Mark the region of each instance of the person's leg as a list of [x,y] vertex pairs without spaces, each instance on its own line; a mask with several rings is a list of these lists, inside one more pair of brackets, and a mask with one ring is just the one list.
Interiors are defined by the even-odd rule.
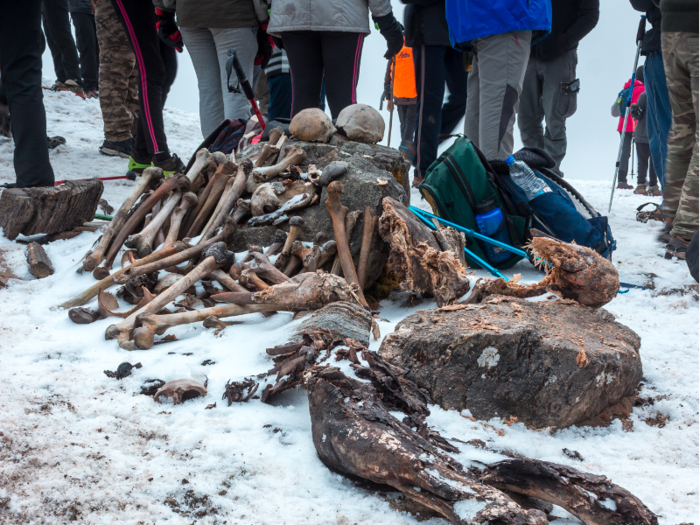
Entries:
[[406,122],[405,131],[402,135],[402,138],[405,144],[413,147],[414,132],[416,123],[417,115],[417,104],[411,104],[406,106],[405,107],[405,116]]
[[668,139],[668,154],[666,166],[666,184],[664,190],[664,213],[673,219],[672,235],[689,241],[698,229],[698,38],[697,34],[674,32],[663,32],[662,37],[662,46],[673,120]]
[[516,31],[492,36],[477,41],[475,47],[479,56],[480,106],[479,131],[479,147],[486,157],[503,159],[513,153],[513,127],[518,106],[518,100],[521,90],[530,52],[531,31]]
[[520,102],[518,110],[517,120],[522,142],[525,147],[538,147],[544,149],[544,135],[543,122],[545,115],[542,100],[542,88],[543,80],[539,70],[545,67],[538,59],[530,58],[525,74],[522,91],[520,95]]
[[269,82],[264,70],[261,70],[258,80],[256,84],[255,92],[261,114],[265,117],[269,117],[270,97]]
[[98,64],[99,60],[98,55],[99,51],[96,34],[95,19],[93,15],[81,12],[71,13],[72,20],[75,29],[77,45],[80,57],[80,69],[83,82],[83,87],[86,92],[94,91],[98,89]]
[[468,75],[468,94],[464,130],[464,134],[469,139],[479,148],[480,98],[481,98],[480,87],[479,55],[475,52],[472,59],[472,67]]
[[650,188],[658,189],[658,180],[653,163],[651,156],[651,151],[647,143],[647,153],[648,161],[647,159],[649,177],[648,175],[648,184]]
[[[100,96],[99,100],[102,113],[105,139],[110,142],[121,142],[133,139],[138,118],[138,102],[135,90],[137,73],[136,59],[125,32],[112,5],[109,0],[94,0],[97,35],[100,51],[99,88]],[[135,104],[129,98],[135,98]]]
[[82,83],[80,68],[80,64],[76,45],[72,35],[67,0],[44,0],[45,25],[50,28],[51,37],[60,52],[61,62],[67,79],[76,81],[80,86]]
[[618,185],[627,185],[627,177],[628,167],[631,151],[632,138],[633,132],[625,132],[624,135],[622,154],[620,161],[620,164],[618,172]]
[[53,39],[51,33],[51,28],[47,20],[46,14],[44,13],[42,7],[42,18],[44,35],[52,57],[57,83],[64,83],[68,78],[62,62],[62,56],[59,48],[57,44]]
[[156,30],[156,21],[155,12],[151,3],[140,0],[114,0],[115,9],[125,29],[135,55],[139,74],[139,127],[135,141],[135,148],[140,155],[146,154],[142,149],[144,143],[149,154],[159,162],[169,159],[170,155],[164,130],[162,106],[162,87],[165,75],[165,68],[160,55],[159,39]]
[[161,40],[159,41],[161,58],[163,61],[165,68],[165,75],[162,87],[162,103],[164,108],[171,86],[174,82],[177,75],[178,65],[177,52],[173,47],[169,46]]
[[416,79],[418,99],[417,147],[416,175],[421,178],[425,176],[429,167],[437,157],[438,147],[438,139],[440,133],[446,74],[445,68],[446,64],[445,58],[446,46],[422,46],[414,50],[414,62],[416,69]]
[[647,95],[647,130],[653,165],[662,189],[665,182],[665,166],[667,154],[667,141],[671,123],[671,111],[663,59],[662,51],[652,51],[647,56],[644,67],[645,88]]
[[566,119],[574,114],[576,107],[576,94],[569,94],[561,92],[561,84],[573,82],[576,78],[577,51],[574,49],[545,64],[542,92],[542,100],[545,117],[546,127],[544,135],[544,143],[545,149],[552,157],[556,163],[555,171],[560,172],[560,165],[566,153],[567,146],[566,127]]
[[365,33],[329,32],[320,32],[321,48],[325,74],[326,94],[332,118],[337,118],[338,114],[347,106],[357,103],[356,89],[359,78],[360,62]]
[[454,130],[464,116],[466,111],[467,97],[467,73],[464,66],[464,54],[452,48],[446,48],[444,59],[445,65],[445,78],[447,89],[449,93],[447,101],[442,107],[441,120],[440,135],[448,135],[452,134]]
[[[232,29],[211,29],[215,43],[219,66],[221,91],[223,95],[224,113],[224,119],[248,119],[252,114],[252,108],[244,93],[229,93],[227,85],[228,81],[226,67],[229,49],[235,50],[239,61],[247,78],[253,86],[254,62],[258,47],[256,36],[257,29],[249,28],[236,28]],[[233,71],[230,85],[235,85],[237,80]],[[217,126],[222,122],[218,121]]]
[[270,94],[270,100],[268,114],[269,120],[274,120],[280,118],[284,118],[288,119],[291,117],[292,105],[292,87],[291,76],[288,74],[280,74],[272,77],[268,77],[268,82]]
[[324,69],[320,35],[316,32],[309,31],[282,32],[282,39],[288,58],[291,71],[292,93],[292,117],[304,109],[320,107],[321,102],[321,91],[324,75]]
[[650,155],[648,143],[641,143],[635,141],[636,151],[637,151],[638,167],[637,184],[642,185],[646,184],[647,180],[647,171],[649,164],[649,155]]
[[50,163],[47,144],[46,119],[41,82],[41,0],[22,0],[21,2],[9,1],[4,2],[0,11],[0,73],[4,90],[7,97],[12,121],[12,134],[15,143],[14,154],[14,165],[18,187],[54,186],[54,174]]

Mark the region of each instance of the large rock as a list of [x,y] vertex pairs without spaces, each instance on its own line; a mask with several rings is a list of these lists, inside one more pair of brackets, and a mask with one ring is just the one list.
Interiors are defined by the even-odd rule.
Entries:
[[[364,206],[370,206],[379,217],[383,213],[382,200],[387,196],[408,205],[410,192],[406,192],[410,186],[408,179],[410,165],[397,150],[376,145],[360,144],[335,135],[329,144],[291,141],[294,147],[299,147],[306,152],[307,158],[300,168],[305,172],[309,164],[314,164],[321,170],[336,159],[348,162],[348,170],[336,180],[341,181],[345,189],[341,199],[349,211],[364,210]],[[327,190],[324,186],[318,204],[289,214],[302,216],[305,222],[301,240],[312,242],[318,232],[324,232],[330,240],[334,238],[331,219],[326,209]],[[232,245],[233,251],[243,251],[251,244],[267,246],[271,243],[277,228],[273,226],[253,227],[242,225]],[[389,247],[375,231],[368,267],[366,285],[371,285],[380,275],[388,257]],[[360,217],[349,241],[354,260],[357,266],[361,246],[363,217]],[[254,156],[260,146],[256,145],[246,149],[239,156]],[[278,227],[287,231],[290,226],[286,223]],[[379,184],[379,180],[385,180],[387,184]]]
[[642,366],[639,354],[640,338],[630,329],[616,322],[610,313],[581,306],[569,301],[538,302],[495,296],[480,304],[448,306],[438,310],[421,310],[404,319],[383,341],[379,353],[391,363],[412,370],[418,385],[429,391],[432,401],[445,409],[468,409],[476,419],[501,418],[518,421],[537,428],[563,428],[589,420],[633,393],[642,377]]

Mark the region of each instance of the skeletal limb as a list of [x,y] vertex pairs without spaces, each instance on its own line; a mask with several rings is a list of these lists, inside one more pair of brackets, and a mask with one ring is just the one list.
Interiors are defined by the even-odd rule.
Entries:
[[60,307],[66,309],[84,305],[96,296],[100,290],[105,290],[116,284],[116,278],[129,271],[169,257],[185,250],[187,247],[184,243],[176,242],[176,243],[155,253],[135,261],[132,265],[121,268],[92,286],[80,294],[60,305]]
[[279,305],[263,304],[243,305],[227,304],[175,314],[158,315],[146,312],[138,314],[136,321],[136,328],[133,333],[135,346],[142,350],[150,349],[154,343],[154,336],[163,334],[170,327],[202,321],[210,316],[222,318],[260,312],[273,312],[284,308]]
[[112,220],[103,234],[96,248],[87,256],[83,262],[83,269],[87,271],[92,272],[101,262],[108,247],[115,233],[120,230],[127,218],[129,212],[138,199],[152,183],[159,181],[162,177],[162,173],[155,170],[146,169],[138,180],[131,192],[115,214]]
[[189,210],[198,204],[198,197],[192,192],[185,193],[179,206],[173,211],[167,236],[164,241],[164,246],[168,246],[177,241],[182,221]]
[[245,188],[246,179],[252,168],[252,162],[246,158],[238,167],[236,176],[230,189],[226,191],[220,201],[220,206],[217,211],[213,214],[209,224],[205,228],[202,238],[204,240],[212,236],[215,230],[223,223],[224,219],[230,212],[234,205],[241,196]]
[[337,250],[343,272],[345,277],[349,284],[354,284],[358,286],[358,296],[363,306],[369,307],[360,286],[350,250],[345,228],[345,220],[348,209],[341,202],[340,197],[344,190],[342,183],[335,181],[328,186],[328,198],[326,202],[326,207],[330,215],[332,220]]
[[302,164],[306,158],[306,152],[299,148],[295,148],[290,154],[273,166],[256,168],[253,172],[253,177],[256,182],[265,182],[285,172],[290,166]]
[[234,163],[226,162],[220,165],[207,186],[211,186],[208,196],[195,218],[186,235],[191,238],[195,237],[200,234],[204,226],[215,208],[219,202],[224,191],[235,168]]
[[136,316],[142,313],[150,313],[157,312],[195,283],[215,270],[223,266],[230,265],[234,259],[234,254],[227,250],[225,243],[221,242],[207,247],[202,250],[203,261],[180,280],[167,289],[160,295],[141,310],[131,315],[119,324],[109,326],[105,333],[106,340],[117,339],[120,347],[129,350],[135,350],[134,344],[130,340],[133,330]]
[[370,251],[378,219],[375,213],[369,206],[365,206],[364,213],[363,235],[358,265],[358,278],[361,289],[364,289],[366,279],[367,267],[369,259]]
[[[348,212],[346,216],[345,223],[345,229],[348,242],[351,237],[359,217],[363,212],[359,210],[355,210],[357,211]],[[337,253],[336,254],[330,273],[337,275],[342,275],[342,269],[340,263],[340,259]]]
[[141,258],[151,253],[154,241],[162,226],[178,204],[182,196],[181,191],[175,191],[170,196],[165,204],[147,226],[139,233],[134,235],[127,240],[125,246],[136,249]]

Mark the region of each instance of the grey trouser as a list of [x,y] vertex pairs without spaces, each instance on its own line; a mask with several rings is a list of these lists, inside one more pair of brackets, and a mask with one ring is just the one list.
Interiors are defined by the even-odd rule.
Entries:
[[514,145],[513,130],[519,97],[530,53],[531,31],[515,31],[479,39],[473,42],[474,53],[471,70],[468,76],[468,91],[465,127],[465,134],[484,154],[487,158],[503,159],[512,154]]
[[[226,63],[229,49],[235,50],[248,79],[252,82],[255,56],[257,52],[256,28],[207,29],[199,28],[180,28],[185,46],[191,57],[198,80],[201,130],[205,138],[225,119],[248,119],[251,114],[251,105],[243,93],[228,93]],[[231,86],[237,85],[237,79],[234,72],[231,73]]]
[[[521,94],[517,120],[523,144],[527,147],[538,147],[546,150],[556,162],[557,171],[566,153],[567,142],[566,135],[566,119],[576,112],[576,94],[561,93],[561,83],[570,83],[576,79],[577,51],[573,49],[550,61],[531,58],[528,64]],[[543,132],[543,119],[546,126]]]
[[417,104],[402,105],[396,104],[397,111],[399,117],[401,134],[402,144],[412,144],[414,135],[415,126],[417,115]]

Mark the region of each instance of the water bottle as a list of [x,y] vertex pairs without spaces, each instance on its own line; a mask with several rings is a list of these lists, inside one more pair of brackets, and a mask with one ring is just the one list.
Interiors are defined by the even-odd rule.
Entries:
[[[494,200],[488,200],[477,204],[476,209],[477,213],[475,217],[478,229],[481,234],[502,242],[511,246],[511,242],[501,209],[496,204]],[[483,243],[487,259],[491,262],[495,263],[499,263],[509,259],[512,255],[509,251],[489,243]]]
[[525,194],[528,201],[532,201],[535,198],[547,192],[551,192],[551,188],[547,185],[545,181],[538,177],[528,165],[524,161],[515,160],[513,156],[509,156],[504,160],[509,167],[510,175],[513,182],[519,186]]

